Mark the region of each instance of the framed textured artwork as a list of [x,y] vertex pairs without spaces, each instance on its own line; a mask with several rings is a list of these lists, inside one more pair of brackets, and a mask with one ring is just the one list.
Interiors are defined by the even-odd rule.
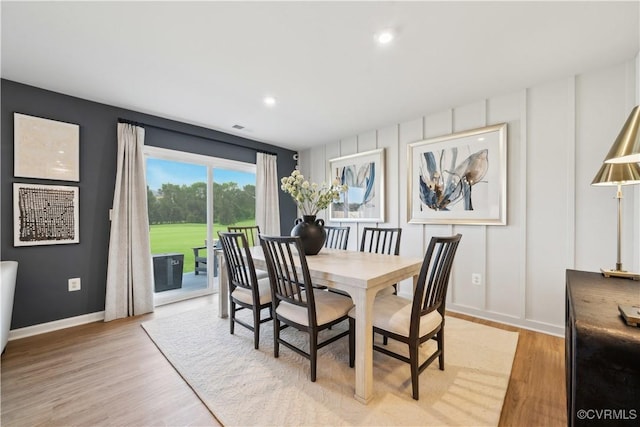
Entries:
[[70,181],[79,182],[79,125],[14,113],[14,176],[20,177]]
[[340,195],[340,200],[331,204],[329,208],[329,220],[337,222],[384,222],[385,206],[384,148],[337,158],[329,160],[330,177],[348,186],[348,190]]
[[408,145],[408,219],[409,223],[500,225],[506,225],[507,163],[507,125],[503,123],[482,128],[470,130],[417,142]]
[[26,246],[79,243],[79,188],[72,186],[60,186],[18,183],[13,183],[14,199],[14,246]]

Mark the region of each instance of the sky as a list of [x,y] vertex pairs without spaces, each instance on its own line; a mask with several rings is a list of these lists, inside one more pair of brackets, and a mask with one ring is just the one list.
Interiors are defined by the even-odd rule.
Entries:
[[[151,190],[156,191],[165,183],[170,183],[180,185],[190,185],[195,182],[206,182],[207,178],[207,167],[198,165],[167,160],[148,158],[146,166],[147,170],[147,184]],[[237,182],[240,188],[248,184],[255,185],[255,174],[251,173],[234,171],[225,169],[214,168],[214,179],[216,183],[231,182]]]

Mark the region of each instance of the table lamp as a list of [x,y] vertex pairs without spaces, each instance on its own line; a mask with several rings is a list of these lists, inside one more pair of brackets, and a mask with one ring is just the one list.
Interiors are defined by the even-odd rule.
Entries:
[[636,163],[640,162],[640,106],[634,107],[618,136],[611,148],[605,159],[605,163]]
[[[605,159],[605,164],[635,164],[636,170],[640,159],[640,106],[635,106],[631,112]],[[635,307],[619,305],[619,311],[627,323],[632,326],[640,326],[640,310],[637,306]],[[621,188],[618,184],[618,262],[616,266],[616,270],[622,270],[622,266],[620,262],[620,237],[621,229],[620,220]],[[599,176],[607,174],[603,166],[598,174],[592,183],[595,185],[605,185],[606,178]],[[630,278],[638,280],[639,275],[631,273]],[[627,183],[638,183],[631,178],[632,182],[624,181]],[[634,175],[633,170],[625,172]],[[607,273],[603,270],[603,274],[607,277]],[[621,277],[630,277],[626,275]]]
[[636,184],[640,183],[640,166],[636,163],[604,163],[594,178],[591,184],[595,186],[617,186],[617,194],[616,194],[618,214],[617,231],[617,260],[615,269],[611,270],[607,269],[600,269],[605,277],[623,277],[636,280],[640,280],[640,274],[630,272],[623,270],[622,266],[621,257],[622,205],[622,185]]

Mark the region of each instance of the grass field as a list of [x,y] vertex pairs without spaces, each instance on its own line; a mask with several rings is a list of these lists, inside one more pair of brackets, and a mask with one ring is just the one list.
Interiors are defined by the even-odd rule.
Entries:
[[[184,224],[162,224],[150,226],[150,234],[151,254],[176,253],[184,254],[184,273],[190,272],[194,272],[194,258],[193,247],[205,246],[206,232],[207,232],[206,224],[182,223]],[[217,231],[225,231],[227,227],[214,222],[213,229],[213,233],[217,241]],[[255,220],[246,220],[233,225],[238,226],[250,226],[255,225]],[[199,253],[204,254],[203,250]]]

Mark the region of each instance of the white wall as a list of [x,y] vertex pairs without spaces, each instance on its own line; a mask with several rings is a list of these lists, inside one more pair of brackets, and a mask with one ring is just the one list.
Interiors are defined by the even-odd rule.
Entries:
[[[403,226],[401,254],[422,256],[431,236],[459,233],[463,235],[454,266],[447,305],[447,309],[559,335],[564,335],[565,269],[599,271],[600,267],[614,268],[616,258],[616,216],[615,187],[592,187],[590,183],[633,106],[640,100],[638,93],[638,57],[624,63],[482,100],[386,127],[369,131],[300,152],[300,168],[304,175],[315,181],[329,181],[327,162],[333,158],[384,147],[386,152],[386,222],[380,226]],[[508,123],[508,222],[506,226],[442,225],[407,224],[407,144],[432,137],[503,122]],[[629,269],[640,270],[640,198],[638,189],[626,187],[624,194],[623,265]],[[352,227],[349,248],[356,250],[363,227],[372,223],[344,223]],[[471,284],[471,273],[481,273],[484,279],[481,285]],[[409,292],[409,283],[403,283],[402,292]]]

